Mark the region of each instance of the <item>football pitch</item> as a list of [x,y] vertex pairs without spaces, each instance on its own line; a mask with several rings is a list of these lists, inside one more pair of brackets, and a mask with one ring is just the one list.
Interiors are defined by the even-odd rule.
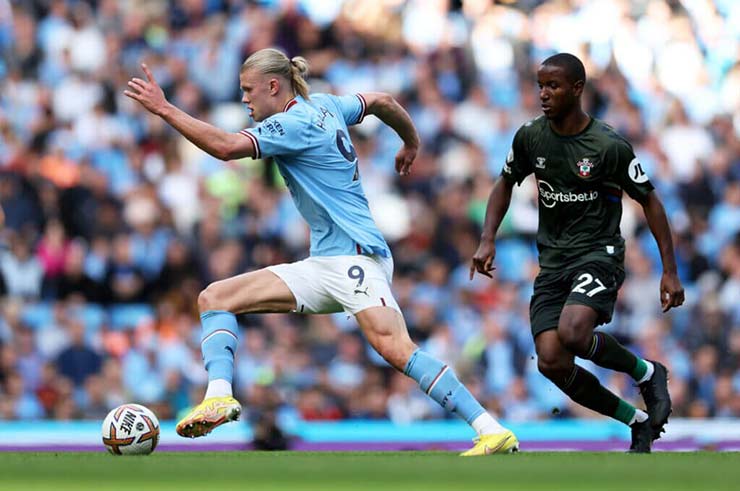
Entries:
[[658,453],[650,455],[629,455],[618,453],[525,453],[465,459],[449,452],[259,452],[185,453],[159,452],[145,457],[116,457],[103,453],[0,453],[0,490],[219,490],[242,489],[269,490],[463,490],[474,489],[529,490],[538,489],[559,490],[724,490],[737,489],[740,481],[740,455],[736,453]]

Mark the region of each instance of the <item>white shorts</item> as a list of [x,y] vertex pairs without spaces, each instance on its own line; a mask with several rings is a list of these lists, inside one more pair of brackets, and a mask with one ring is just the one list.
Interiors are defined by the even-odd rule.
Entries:
[[354,314],[371,307],[385,306],[393,308],[400,312],[400,308],[394,298],[391,289],[393,270],[393,259],[379,256],[353,255],[346,256],[312,257],[294,263],[282,264],[266,267],[285,282],[295,297],[297,306],[295,312],[310,314],[324,314],[345,311]]

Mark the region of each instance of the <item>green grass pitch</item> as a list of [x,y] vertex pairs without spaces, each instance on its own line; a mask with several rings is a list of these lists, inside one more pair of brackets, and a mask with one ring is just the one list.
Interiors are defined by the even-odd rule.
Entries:
[[159,452],[143,457],[118,457],[99,453],[0,453],[0,490],[30,491],[35,490],[63,491],[68,490],[196,490],[200,491],[221,490],[399,490],[534,490],[539,489],[572,491],[647,490],[680,490],[715,491],[740,489],[740,453],[658,453],[650,455],[629,455],[617,453],[522,453],[465,459],[448,452],[275,452],[173,453]]

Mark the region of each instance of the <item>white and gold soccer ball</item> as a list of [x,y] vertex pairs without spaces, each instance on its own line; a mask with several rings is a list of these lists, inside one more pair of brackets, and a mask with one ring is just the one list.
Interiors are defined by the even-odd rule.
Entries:
[[146,455],[154,451],[159,441],[160,431],[159,421],[152,411],[142,405],[129,403],[120,406],[110,411],[102,423],[102,441],[109,452],[115,455]]

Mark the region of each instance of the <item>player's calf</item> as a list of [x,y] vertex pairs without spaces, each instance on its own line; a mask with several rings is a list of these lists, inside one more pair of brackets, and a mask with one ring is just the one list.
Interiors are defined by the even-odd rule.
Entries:
[[404,374],[415,380],[426,394],[447,410],[456,414],[465,420],[480,436],[503,434],[510,431],[503,427],[485,410],[464,385],[460,382],[451,368],[428,354],[420,350],[416,350],[409,360],[404,370]]
[[[474,447],[465,455],[484,455],[518,450],[518,442],[514,434],[500,425],[480,404],[458,379],[451,368],[418,348],[409,337],[403,318],[399,312],[388,307],[367,308],[355,315],[367,339],[376,351],[395,368],[416,381],[422,390],[445,409],[458,415],[471,425],[479,436]],[[506,435],[506,438],[482,438],[487,435]]]

